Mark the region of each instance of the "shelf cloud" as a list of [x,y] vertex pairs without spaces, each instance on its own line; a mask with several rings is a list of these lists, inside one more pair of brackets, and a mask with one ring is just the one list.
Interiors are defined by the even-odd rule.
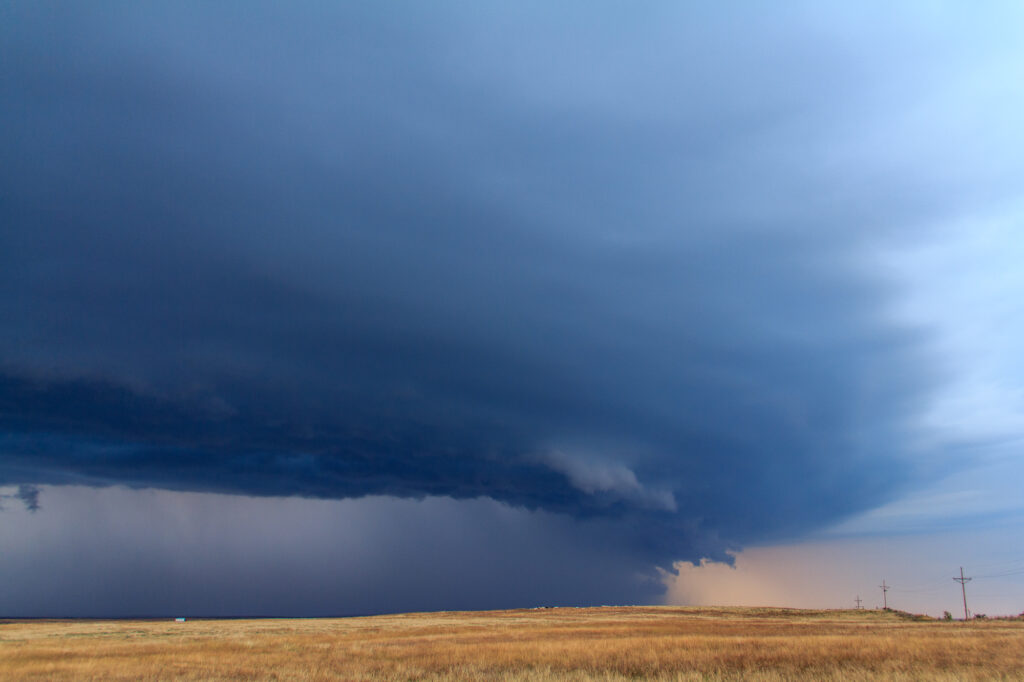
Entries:
[[[858,6],[840,17],[814,5],[749,9],[747,22],[707,8],[591,6],[331,5],[92,4],[75,8],[19,1],[0,27],[0,186],[0,484],[21,486],[24,503],[46,514],[45,485],[118,486],[263,497],[492,499],[509,507],[597,525],[645,567],[716,558],[751,542],[795,536],[889,501],[914,482],[915,420],[943,379],[928,354],[929,334],[890,315],[895,285],[870,264],[877,249],[921,237],[928,217],[964,211],[1009,189],[1005,166],[962,155],[957,78],[938,95],[929,78],[953,72],[925,48],[957,17],[938,16],[926,26],[894,14],[882,29]],[[1002,128],[980,134],[996,148]],[[933,117],[914,118],[940,98]],[[928,160],[911,165],[931,142]]]

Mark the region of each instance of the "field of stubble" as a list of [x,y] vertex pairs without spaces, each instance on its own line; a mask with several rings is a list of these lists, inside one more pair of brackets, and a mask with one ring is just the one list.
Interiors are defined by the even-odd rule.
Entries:
[[310,680],[604,680],[647,679],[665,680],[918,679],[1024,679],[1024,621],[976,621],[968,623],[912,620],[899,614],[870,611],[825,611],[651,607],[607,607],[587,609],[559,609],[411,614],[345,619],[145,621],[0,621],[0,679],[76,680],[253,679]]

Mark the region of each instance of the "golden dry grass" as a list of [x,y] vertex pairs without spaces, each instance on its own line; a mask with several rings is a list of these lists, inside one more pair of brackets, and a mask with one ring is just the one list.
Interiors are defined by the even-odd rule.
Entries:
[[899,614],[868,611],[825,611],[651,607],[590,608],[412,614],[346,619],[147,621],[0,621],[0,678],[61,680],[264,679],[297,680],[442,680],[465,679],[561,681],[648,679],[666,680],[919,679],[1024,679],[1024,621],[946,622],[908,619]]

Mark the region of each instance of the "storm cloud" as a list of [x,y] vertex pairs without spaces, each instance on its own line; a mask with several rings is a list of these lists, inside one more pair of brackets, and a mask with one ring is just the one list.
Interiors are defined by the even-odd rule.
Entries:
[[[979,132],[962,108],[963,78],[997,60],[1009,36],[995,30],[986,52],[971,52],[972,33],[994,28],[938,12],[927,23],[867,5],[835,15],[810,7],[751,8],[742,19],[709,9],[669,5],[394,5],[97,3],[76,7],[14,2],[0,28],[0,185],[0,483],[136,487],[260,496],[490,499],[535,513],[599,523],[616,548],[650,566],[715,556],[752,541],[793,536],[890,500],[913,482],[914,421],[941,377],[929,361],[926,330],[903,327],[889,314],[894,285],[869,265],[874,250],[927,237],[929,220],[1006,197],[1015,163],[974,163],[1011,133],[995,125]],[[965,29],[948,58],[937,47],[955,25]],[[975,94],[992,105],[1004,95],[993,87]]]

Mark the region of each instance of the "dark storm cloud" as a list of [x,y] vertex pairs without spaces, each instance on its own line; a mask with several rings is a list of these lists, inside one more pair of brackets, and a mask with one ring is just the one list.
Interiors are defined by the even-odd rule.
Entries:
[[534,509],[607,520],[608,528],[655,562],[716,555],[730,544],[795,533],[881,502],[907,482],[905,427],[931,383],[915,337],[885,320],[889,291],[862,267],[863,243],[900,234],[903,224],[954,206],[957,168],[907,169],[855,153],[874,98],[927,63],[895,69],[884,59],[901,41],[887,35],[871,60],[834,38],[838,24],[813,13],[751,17],[750,23],[663,8],[539,9],[316,7],[96,4],[77,9],[21,2],[9,8],[0,36],[2,55],[0,245],[0,482],[115,484],[192,491],[341,498],[368,495],[486,497]]

